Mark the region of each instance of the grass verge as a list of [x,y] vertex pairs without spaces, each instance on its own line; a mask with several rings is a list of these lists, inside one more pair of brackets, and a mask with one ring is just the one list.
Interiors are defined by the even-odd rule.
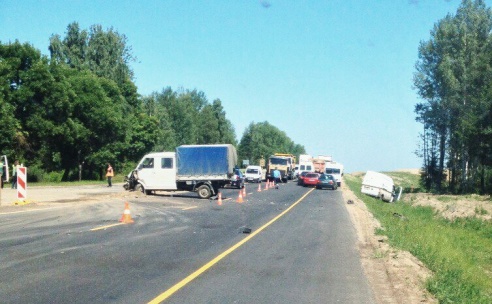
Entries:
[[[426,283],[427,289],[442,303],[492,303],[492,223],[474,218],[448,220],[440,216],[431,207],[414,206],[403,199],[396,203],[389,204],[368,196],[361,194],[361,178],[345,174],[345,181],[350,188],[367,206],[370,211],[381,224],[382,228],[377,230],[377,234],[386,235],[391,246],[408,251],[426,265],[434,274]],[[413,185],[405,185],[405,188],[410,187]]]

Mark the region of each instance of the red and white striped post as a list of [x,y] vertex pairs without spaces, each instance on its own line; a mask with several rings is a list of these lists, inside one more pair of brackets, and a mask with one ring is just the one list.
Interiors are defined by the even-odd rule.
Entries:
[[18,200],[23,202],[26,198],[27,194],[26,188],[27,184],[27,168],[25,167],[18,167],[17,170],[17,198]]

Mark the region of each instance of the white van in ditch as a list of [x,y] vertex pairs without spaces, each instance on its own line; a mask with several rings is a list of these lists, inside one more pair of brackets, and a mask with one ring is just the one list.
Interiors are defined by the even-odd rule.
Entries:
[[257,166],[251,165],[246,168],[245,175],[245,180],[248,182],[254,182],[261,183],[262,180],[265,179],[261,166]]
[[399,200],[401,195],[402,190],[401,186],[398,192],[396,189],[393,180],[390,176],[378,172],[372,171],[367,171],[363,179],[361,189],[361,193],[381,199],[387,202],[391,202]]

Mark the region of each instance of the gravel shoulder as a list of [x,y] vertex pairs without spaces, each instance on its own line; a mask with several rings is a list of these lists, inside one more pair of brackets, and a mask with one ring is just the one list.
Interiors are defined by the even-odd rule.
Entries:
[[380,224],[368,210],[365,204],[355,196],[355,195],[346,185],[342,184],[342,188],[344,200],[347,210],[350,215],[353,225],[357,232],[358,240],[357,246],[360,253],[361,262],[369,282],[373,290],[377,302],[382,304],[391,303],[439,303],[430,293],[425,290],[424,281],[433,274],[417,259],[408,252],[395,249],[389,246],[384,237],[375,235],[376,228],[380,227]]

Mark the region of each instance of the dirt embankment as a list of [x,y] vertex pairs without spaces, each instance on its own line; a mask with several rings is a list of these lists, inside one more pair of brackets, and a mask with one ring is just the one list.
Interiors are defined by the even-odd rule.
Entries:
[[375,229],[381,226],[379,223],[368,210],[363,202],[359,200],[351,190],[346,185],[342,184],[343,197],[348,211],[351,217],[352,222],[357,231],[358,239],[358,247],[360,254],[363,267],[378,303],[439,303],[431,294],[427,292],[424,286],[424,282],[432,273],[417,259],[408,252],[394,249],[387,244],[385,237],[375,235]]

